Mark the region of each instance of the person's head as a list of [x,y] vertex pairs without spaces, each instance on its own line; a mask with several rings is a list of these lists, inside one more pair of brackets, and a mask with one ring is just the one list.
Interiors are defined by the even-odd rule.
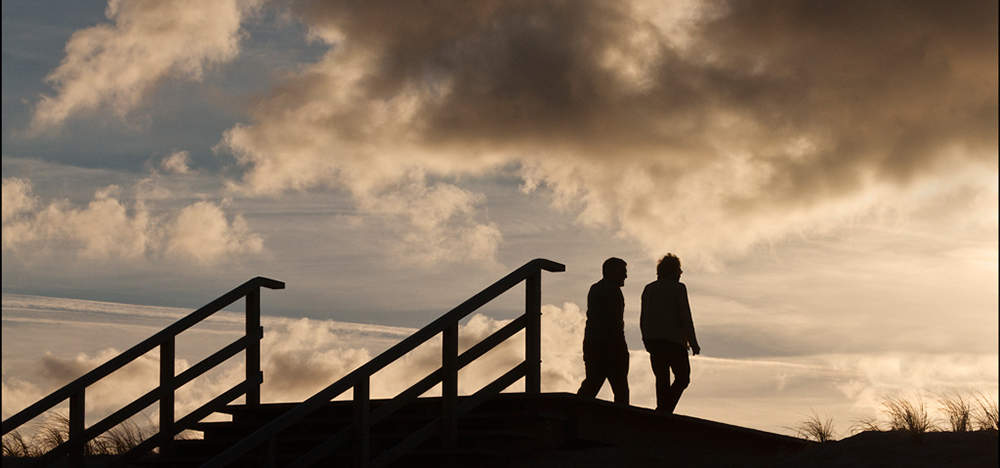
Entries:
[[616,257],[611,257],[602,264],[603,277],[611,281],[619,286],[623,286],[624,282],[627,277],[627,265],[625,261]]
[[658,263],[656,270],[658,279],[668,279],[679,280],[682,273],[681,264],[679,258],[671,253],[669,253],[661,258]]

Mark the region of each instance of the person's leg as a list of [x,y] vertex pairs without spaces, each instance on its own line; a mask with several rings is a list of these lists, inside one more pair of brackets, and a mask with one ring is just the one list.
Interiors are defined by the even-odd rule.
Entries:
[[614,393],[614,401],[616,404],[628,406],[630,402],[628,382],[629,360],[628,348],[624,346],[620,346],[616,349],[606,349],[607,355],[613,359],[608,374],[608,380]]
[[670,386],[670,368],[669,351],[666,340],[645,340],[644,344],[650,356],[650,364],[655,377],[655,383],[657,410],[665,410],[668,399],[668,393]]
[[607,377],[606,366],[605,362],[607,358],[603,355],[601,347],[592,342],[584,341],[583,345],[585,368],[585,378],[580,387],[577,393],[579,395],[594,398],[598,393],[604,382]]
[[674,381],[670,386],[666,393],[666,406],[665,410],[670,413],[673,413],[683,392],[688,386],[690,382],[690,364],[686,347],[680,344],[670,343],[670,366],[674,375]]

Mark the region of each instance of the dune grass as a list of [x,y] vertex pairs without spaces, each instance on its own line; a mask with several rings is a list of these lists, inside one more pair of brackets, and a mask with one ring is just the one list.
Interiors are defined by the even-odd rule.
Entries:
[[973,415],[974,424],[977,430],[991,432],[995,437],[998,433],[998,406],[997,401],[983,394],[978,394],[976,400],[977,410]]
[[849,430],[852,435],[855,435],[864,432],[881,432],[885,430],[877,415],[866,415],[854,420]]
[[798,437],[803,438],[821,443],[836,440],[836,434],[833,427],[833,422],[832,418],[821,419],[815,412],[812,412],[805,421],[800,422],[798,426],[794,428]]
[[925,434],[936,429],[936,425],[929,415],[923,398],[920,393],[915,393],[912,398],[901,395],[896,397],[882,397],[881,402],[883,412],[888,418],[889,430],[901,432],[918,441],[922,440]]
[[974,400],[957,393],[949,395],[942,395],[938,396],[937,400],[941,410],[947,417],[948,429],[953,432],[968,432],[975,428],[975,422],[976,408],[974,404]]
[[41,455],[38,445],[34,444],[32,438],[27,438],[18,430],[13,431],[4,435],[2,439],[2,457],[33,457]]
[[[69,417],[62,413],[52,413],[47,416],[33,435],[29,437],[23,435],[20,431],[16,430],[3,436],[2,443],[4,457],[37,457],[65,442],[69,439]],[[84,455],[118,455],[126,452],[137,445],[156,432],[156,428],[144,429],[132,420],[126,420],[85,445],[84,450]]]

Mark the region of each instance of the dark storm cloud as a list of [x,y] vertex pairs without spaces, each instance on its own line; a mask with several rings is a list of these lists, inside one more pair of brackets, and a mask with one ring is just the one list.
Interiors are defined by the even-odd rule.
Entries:
[[[291,9],[332,48],[324,59],[285,81],[262,103],[254,124],[230,130],[226,142],[248,169],[243,183],[258,193],[325,184],[347,185],[360,201],[397,181],[422,181],[424,172],[446,176],[493,171],[511,162],[520,166],[528,189],[544,185],[562,199],[583,205],[582,219],[614,226],[656,248],[666,232],[688,248],[713,250],[722,245],[746,246],[804,228],[826,216],[823,204],[840,203],[844,211],[875,187],[902,187],[971,165],[997,162],[997,2],[827,2],[805,1],[711,3],[590,1],[465,2],[322,1],[293,3]],[[706,239],[705,225],[719,226],[735,235]]]
[[[378,57],[362,88],[371,98],[392,99],[408,84],[419,83],[427,87],[447,86],[447,92],[425,105],[421,130],[427,142],[480,141],[502,145],[525,138],[543,144],[558,142],[577,145],[666,144],[695,124],[689,121],[696,110],[710,104],[700,76],[681,62],[656,26],[635,16],[627,2],[421,2],[399,7],[391,2],[317,2],[301,12],[306,21],[320,28],[335,28],[347,38],[338,47],[376,50]],[[626,55],[648,53],[656,69],[654,89],[642,92],[627,89],[614,69],[603,63],[606,53]],[[645,34],[646,44],[631,44],[630,35]],[[661,125],[677,118],[685,119],[682,128]]]
[[699,34],[706,51],[718,57],[719,68],[731,76],[751,75],[756,66],[769,86],[763,88],[737,80],[732,83],[734,94],[745,98],[730,102],[760,122],[771,122],[767,127],[822,137],[828,144],[810,158],[796,161],[779,154],[775,164],[781,177],[770,184],[789,194],[814,192],[816,187],[850,186],[862,169],[873,169],[882,177],[905,180],[922,171],[935,169],[935,162],[950,145],[960,146],[964,154],[996,161],[997,127],[997,2],[794,2],[750,2],[732,2],[721,16],[705,23]]
[[[972,155],[995,159],[995,152],[983,151],[997,146],[997,3],[991,2],[750,1],[709,8],[690,25],[694,42],[682,49],[623,1],[529,2],[316,2],[303,8],[302,17],[316,26],[337,28],[346,38],[342,46],[379,49],[377,69],[365,80],[363,90],[374,98],[390,99],[406,84],[449,82],[449,92],[439,101],[425,105],[421,131],[428,142],[483,141],[496,146],[528,141],[602,151],[615,148],[622,152],[675,148],[693,157],[706,157],[718,129],[711,123],[717,113],[730,113],[753,123],[756,136],[745,143],[776,170],[769,187],[789,196],[821,188],[849,190],[862,169],[873,169],[883,176],[904,179],[930,166],[946,145],[964,145]],[[648,71],[638,89],[623,81],[606,57],[613,54],[646,54],[639,64]],[[773,143],[803,136],[818,140],[820,146],[806,158],[790,157]],[[640,34],[646,43],[632,42]]]

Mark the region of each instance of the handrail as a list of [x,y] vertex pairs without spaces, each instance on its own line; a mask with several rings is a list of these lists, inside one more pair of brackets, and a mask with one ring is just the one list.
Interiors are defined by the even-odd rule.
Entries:
[[[158,400],[160,404],[159,433],[153,436],[160,440],[160,435],[174,430],[174,390],[239,352],[247,350],[247,386],[237,386],[246,390],[228,400],[224,404],[246,393],[248,405],[260,405],[260,342],[262,335],[260,324],[260,288],[284,289],[284,282],[258,276],[237,287],[138,344],[3,421],[2,430],[5,435],[66,400],[70,400],[69,423],[70,431],[68,440],[36,460],[35,465],[43,466],[69,453],[73,466],[81,466],[84,446],[88,442]],[[85,424],[85,389],[158,347],[160,348],[160,383],[158,387],[89,428]],[[246,298],[246,335],[179,375],[174,374],[175,336],[244,297]],[[159,444],[162,451],[169,443],[168,439]]]
[[[353,426],[344,430],[359,438],[355,455],[356,465],[367,466],[371,463],[368,451],[368,427],[389,413],[385,404],[374,412],[369,411],[369,380],[372,375],[432,338],[443,332],[442,367],[396,397],[389,405],[396,409],[441,381],[443,406],[440,427],[445,436],[445,445],[454,448],[457,417],[469,410],[471,406],[457,404],[457,377],[459,369],[523,328],[525,332],[525,359],[521,364],[480,391],[475,395],[485,395],[499,392],[521,377],[525,376],[525,392],[532,394],[540,394],[540,343],[541,271],[558,272],[566,271],[564,265],[545,259],[535,259],[522,266],[397,344],[270,422],[204,464],[201,468],[220,468],[230,464],[349,389],[354,388],[355,416]],[[473,312],[521,282],[526,282],[526,311],[515,322],[497,331],[493,335],[506,335],[499,339],[490,337],[458,356],[458,322]],[[351,439],[342,431],[291,465],[304,467],[311,460],[323,456],[342,442]],[[387,453],[375,461],[376,466],[391,462]],[[420,432],[430,435],[432,428]],[[390,452],[401,454],[404,448]]]

